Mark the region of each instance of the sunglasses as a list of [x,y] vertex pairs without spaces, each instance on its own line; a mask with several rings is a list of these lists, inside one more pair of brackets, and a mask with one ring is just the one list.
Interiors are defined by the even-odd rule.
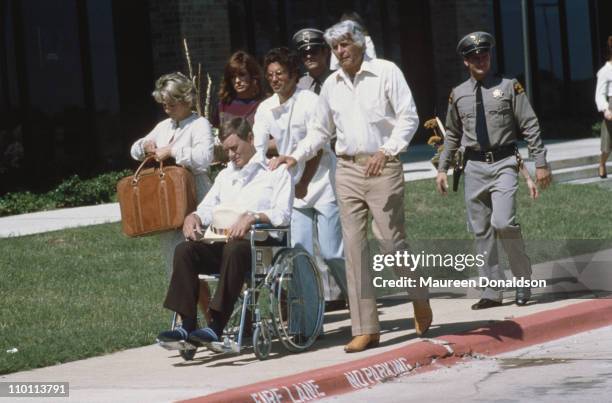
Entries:
[[309,56],[316,56],[321,53],[323,49],[321,47],[315,46],[310,49],[301,51],[301,56],[303,59]]

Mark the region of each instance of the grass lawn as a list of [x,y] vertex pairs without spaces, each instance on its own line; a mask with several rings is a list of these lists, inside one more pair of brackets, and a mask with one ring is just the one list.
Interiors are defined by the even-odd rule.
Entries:
[[[0,374],[79,359],[152,343],[157,333],[170,324],[170,314],[161,307],[167,282],[157,237],[130,239],[120,234],[120,224],[106,224],[22,237],[0,240],[0,293],[2,300],[0,307]],[[6,350],[17,347],[18,353],[7,355]]]
[[[171,315],[161,307],[167,284],[157,237],[129,239],[120,234],[120,224],[106,224],[30,236],[0,240],[0,369],[2,374],[79,359],[152,343],[159,331],[168,327]],[[539,243],[530,240],[544,240],[557,247],[553,252],[554,256],[564,256],[588,251],[588,247],[601,246],[597,239],[612,240],[610,192],[593,185],[576,186],[556,185],[542,194],[539,200],[531,202],[523,185],[520,190],[518,219],[522,226],[530,253],[537,253]],[[423,240],[471,240],[466,230],[465,210],[462,191],[442,198],[435,191],[432,180],[409,182],[406,187],[406,221],[407,234],[413,243]],[[584,250],[568,249],[566,239],[593,239]],[[6,353],[11,347],[19,350],[14,354]]]

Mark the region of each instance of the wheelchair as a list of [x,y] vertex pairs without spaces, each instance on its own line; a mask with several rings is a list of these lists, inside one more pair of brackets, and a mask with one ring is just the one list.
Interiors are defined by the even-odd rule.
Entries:
[[[205,346],[211,351],[219,353],[240,354],[250,343],[256,357],[261,360],[267,359],[271,351],[273,339],[277,339],[289,352],[300,352],[309,348],[319,336],[322,330],[325,303],[321,279],[314,258],[302,248],[291,248],[290,227],[273,227],[267,224],[257,224],[252,226],[248,234],[251,250],[251,269],[246,278],[246,284],[234,308],[220,341],[211,343]],[[184,341],[179,348],[179,353],[184,360],[192,360],[197,352],[198,347]],[[212,284],[218,281],[218,275],[200,275],[200,280]],[[172,319],[172,328],[178,325],[179,319],[175,312]],[[270,236],[274,232],[281,235],[282,241],[278,241]]]

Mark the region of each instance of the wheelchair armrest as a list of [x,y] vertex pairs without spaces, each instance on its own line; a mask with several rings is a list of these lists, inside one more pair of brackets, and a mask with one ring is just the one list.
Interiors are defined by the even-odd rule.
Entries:
[[289,230],[290,226],[284,226],[274,227],[272,224],[268,223],[256,223],[251,226],[252,231],[253,230],[257,230],[280,231],[285,231]]
[[[258,223],[251,226],[249,238],[250,238],[252,246],[288,246],[288,237],[290,230],[290,226],[280,226],[276,227],[268,223]],[[270,234],[275,233],[281,235],[280,239],[276,239]],[[257,233],[265,235],[265,239],[257,239]]]

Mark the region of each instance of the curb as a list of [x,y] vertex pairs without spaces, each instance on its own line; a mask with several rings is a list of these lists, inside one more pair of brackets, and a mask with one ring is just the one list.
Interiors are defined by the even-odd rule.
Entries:
[[510,320],[506,320],[460,334],[449,335],[417,342],[372,356],[336,365],[226,390],[187,400],[182,402],[279,402],[283,401],[302,402],[372,387],[379,383],[408,374],[417,369],[428,370],[432,363],[450,365],[459,361],[462,357],[474,355],[493,355],[541,343],[612,324],[612,298],[587,301]]

